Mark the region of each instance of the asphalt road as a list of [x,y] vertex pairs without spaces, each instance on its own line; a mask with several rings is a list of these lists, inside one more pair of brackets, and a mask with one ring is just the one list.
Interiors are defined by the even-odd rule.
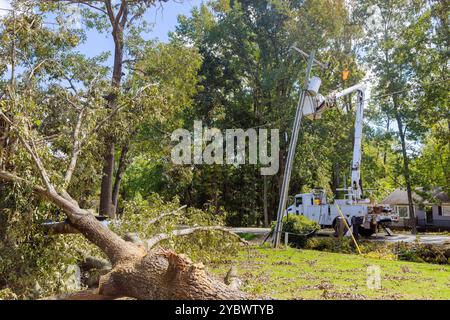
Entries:
[[417,235],[405,234],[395,234],[392,236],[387,236],[383,234],[376,234],[369,238],[369,240],[377,241],[394,242],[405,242],[409,243],[417,241],[416,240],[423,244],[442,244],[446,242],[450,242],[450,236],[442,235],[433,235],[421,234]]
[[[416,236],[415,235],[399,233],[389,236],[383,233],[378,233],[367,239],[373,241],[382,241],[395,243],[396,242],[404,242],[411,243],[417,241],[423,244],[442,244],[446,242],[450,242],[450,236],[444,235],[431,235],[424,233],[422,233]],[[231,228],[230,230],[236,233],[249,233],[262,236],[267,234],[271,230],[268,228]],[[326,230],[322,230],[318,232],[318,236],[332,236],[333,231]]]

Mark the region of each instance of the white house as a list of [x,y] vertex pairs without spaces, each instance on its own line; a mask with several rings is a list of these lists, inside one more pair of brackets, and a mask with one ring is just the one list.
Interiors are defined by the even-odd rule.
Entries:
[[[417,188],[413,193],[413,200],[417,226],[422,228],[443,229],[450,229],[450,197],[440,188],[435,188],[429,191],[426,191],[422,188]],[[408,226],[408,221],[410,217],[407,194],[406,189],[398,188],[382,200],[382,204],[388,204],[399,217],[399,221],[394,223],[393,226]]]

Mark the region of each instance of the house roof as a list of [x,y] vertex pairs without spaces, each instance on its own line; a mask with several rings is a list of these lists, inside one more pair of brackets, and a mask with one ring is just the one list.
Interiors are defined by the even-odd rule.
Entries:
[[[450,197],[440,188],[435,188],[432,190],[425,191],[423,188],[416,188],[412,195],[414,204],[422,204],[445,203],[450,203]],[[408,205],[408,200],[407,193],[406,189],[399,188],[395,190],[385,198],[382,201],[383,204],[398,205]]]

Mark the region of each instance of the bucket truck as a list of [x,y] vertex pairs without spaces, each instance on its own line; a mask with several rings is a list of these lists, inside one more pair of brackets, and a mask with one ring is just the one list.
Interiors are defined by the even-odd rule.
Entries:
[[321,114],[327,110],[336,106],[336,100],[355,92],[357,93],[357,102],[354,135],[353,157],[351,169],[351,185],[347,188],[338,190],[345,192],[344,199],[335,199],[333,204],[328,203],[325,191],[321,189],[316,189],[309,193],[299,194],[295,196],[295,202],[287,208],[285,214],[290,214],[303,215],[317,222],[323,227],[332,227],[337,229],[337,220],[340,215],[339,209],[341,209],[343,214],[349,225],[353,226],[353,231],[357,230],[362,236],[369,236],[376,232],[378,224],[381,224],[389,234],[390,230],[385,227],[391,222],[390,209],[372,204],[369,199],[363,199],[363,190],[361,180],[361,151],[363,120],[364,110],[366,102],[367,88],[364,84],[359,84],[351,87],[339,92],[334,92],[325,98],[318,93],[320,87],[321,81],[318,77],[312,77],[309,82],[306,98],[303,107],[303,115],[308,118],[312,119],[316,119],[320,118]]

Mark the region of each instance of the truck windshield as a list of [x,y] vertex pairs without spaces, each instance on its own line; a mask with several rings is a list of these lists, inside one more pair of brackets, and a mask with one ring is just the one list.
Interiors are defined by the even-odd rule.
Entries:
[[302,205],[302,198],[300,197],[296,198],[295,199],[295,205],[298,206]]

